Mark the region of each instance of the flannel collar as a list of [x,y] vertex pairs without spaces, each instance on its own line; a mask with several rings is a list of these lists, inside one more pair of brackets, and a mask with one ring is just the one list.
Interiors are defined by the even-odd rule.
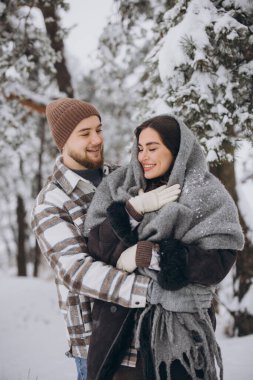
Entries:
[[[86,193],[94,192],[96,188],[95,187],[91,182],[81,177],[70,169],[65,166],[61,155],[59,155],[56,159],[56,160],[53,173],[53,181],[55,181],[59,183],[59,184],[68,195],[72,193],[79,184],[82,188],[82,190]],[[103,169],[103,171],[104,175],[110,174],[109,173],[109,168],[107,164],[104,164]]]

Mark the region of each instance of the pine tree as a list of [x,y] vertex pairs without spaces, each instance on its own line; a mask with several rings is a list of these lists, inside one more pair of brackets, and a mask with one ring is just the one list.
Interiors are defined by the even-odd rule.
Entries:
[[195,0],[185,2],[181,0],[164,13],[163,22],[157,25],[157,34],[160,30],[163,37],[154,44],[153,55],[146,69],[153,72],[149,86],[144,82],[148,94],[152,87],[151,95],[144,99],[144,103],[151,113],[157,112],[155,98],[163,101],[167,108],[175,114],[179,114],[185,121],[197,134],[208,155],[208,161],[232,160],[237,141],[241,139],[252,139],[253,132],[252,127],[253,118],[252,113],[253,104],[252,95],[252,68],[253,52],[250,26],[253,22],[253,6],[243,9],[243,1],[236,7],[231,0],[226,7],[221,5],[227,2],[205,0],[201,3]]
[[[98,64],[95,70],[90,72],[88,77],[80,85],[78,90],[81,97],[86,99],[90,96],[89,100],[96,104],[102,114],[105,133],[106,147],[106,157],[116,162],[126,162],[128,159],[129,148],[133,130],[137,125],[138,121],[136,117],[140,102],[140,97],[138,93],[138,88],[145,68],[144,59],[149,52],[150,42],[152,38],[153,12],[150,1],[116,1],[116,10],[102,33],[99,44],[97,58]],[[92,91],[87,90],[92,87]]]
[[38,273],[39,251],[35,247],[35,240],[29,226],[29,215],[36,196],[47,174],[52,167],[53,158],[56,152],[52,145],[48,129],[45,129],[45,106],[52,96],[60,96],[59,90],[72,97],[73,91],[63,55],[63,39],[67,32],[60,27],[57,11],[61,8],[67,8],[66,3],[62,0],[53,2],[39,0],[31,1],[10,0],[0,2],[0,81],[1,85],[0,98],[1,121],[0,130],[0,160],[5,164],[0,167],[1,180],[0,187],[2,191],[1,210],[5,218],[1,218],[1,242],[12,255],[22,256],[22,260],[18,260],[18,273],[24,275],[27,260],[31,261],[35,260],[34,275]]
[[[159,99],[169,111],[182,117],[198,137],[207,154],[207,158],[214,174],[220,178],[238,205],[234,165],[234,159],[239,140],[252,140],[253,134],[253,43],[252,39],[253,11],[253,4],[246,2],[228,2],[207,0],[200,2],[194,0],[186,2],[179,1],[164,14],[164,22],[159,27],[165,36],[154,47],[154,54],[147,69],[153,68],[153,75],[149,87],[144,83],[149,95],[144,101],[144,109],[149,109],[151,114],[157,112],[155,99]],[[243,301],[251,287],[253,275],[253,245],[247,235],[248,228],[241,214],[240,219],[245,232],[246,242],[243,253],[239,254],[234,279],[234,295],[238,300],[239,305],[243,305]],[[233,312],[234,322],[234,329],[240,336],[253,332],[253,317],[248,310],[240,307]]]
[[[127,105],[130,114],[135,116],[130,119],[133,125],[155,114],[167,112],[180,116],[197,136],[205,151],[212,171],[222,180],[237,204],[237,199],[234,163],[235,153],[240,141],[245,140],[252,141],[253,133],[253,38],[252,34],[253,16],[253,3],[246,0],[206,0],[200,1],[196,0],[140,1],[136,0],[128,1],[116,1],[121,19],[117,23],[112,20],[107,32],[110,37],[102,44],[106,52],[104,62],[103,80],[112,100],[114,92],[122,94],[129,93]],[[243,307],[243,300],[251,290],[253,274],[253,246],[247,235],[248,228],[241,214],[240,216],[242,225],[245,231],[246,243],[244,251],[239,255],[234,276],[234,296],[238,301],[238,310],[233,311],[234,331],[242,335],[253,333],[253,315]],[[136,80],[128,89],[126,85],[132,73]],[[139,54],[138,44],[146,48]],[[143,24],[145,32],[139,40]],[[118,83],[115,87],[109,82],[111,77],[113,83]],[[124,66],[119,66],[117,62],[124,62]],[[116,109],[120,106],[115,102]]]

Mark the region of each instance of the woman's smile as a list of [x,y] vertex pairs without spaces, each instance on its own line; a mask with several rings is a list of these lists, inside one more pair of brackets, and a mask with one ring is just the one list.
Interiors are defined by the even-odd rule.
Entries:
[[151,170],[157,165],[155,164],[142,164],[142,165],[144,172],[146,172]]

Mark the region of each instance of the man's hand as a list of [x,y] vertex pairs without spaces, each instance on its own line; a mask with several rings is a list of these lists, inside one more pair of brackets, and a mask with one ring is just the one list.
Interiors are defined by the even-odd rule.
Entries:
[[136,261],[136,256],[137,244],[135,244],[135,245],[128,248],[124,251],[121,254],[121,255],[118,260],[116,266],[117,269],[120,269],[125,271],[131,273],[137,268]]
[[179,186],[181,185],[178,184],[168,187],[164,185],[154,190],[150,191],[146,193],[143,193],[143,190],[140,190],[138,196],[130,198],[128,202],[132,205],[132,206],[138,213],[143,215],[144,213],[158,210],[166,204],[173,201],[177,200],[181,191]]

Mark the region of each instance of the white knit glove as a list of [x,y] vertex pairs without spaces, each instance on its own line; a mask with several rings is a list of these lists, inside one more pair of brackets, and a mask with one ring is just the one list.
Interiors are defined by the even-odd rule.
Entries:
[[124,251],[121,254],[121,255],[118,260],[116,266],[116,268],[131,273],[137,268],[136,262],[136,258],[137,244],[135,244],[135,245],[128,248]]
[[154,190],[144,193],[142,189],[139,191],[139,195],[135,197],[130,198],[128,202],[132,205],[132,206],[139,214],[143,214],[147,212],[150,212],[158,210],[163,206],[168,203],[177,200],[180,193],[181,192],[179,183],[174,185],[167,188],[165,184]]

